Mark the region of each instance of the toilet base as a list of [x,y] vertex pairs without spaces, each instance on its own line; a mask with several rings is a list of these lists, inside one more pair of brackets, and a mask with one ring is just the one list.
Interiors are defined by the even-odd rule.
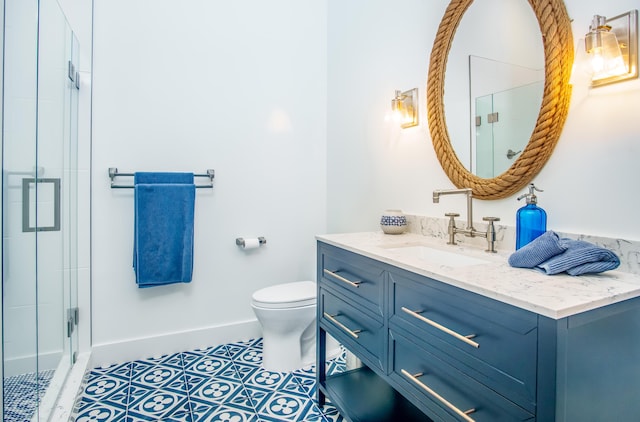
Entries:
[[[316,363],[316,353],[315,324],[312,324],[313,330],[313,334],[312,338],[305,338],[301,341],[295,338],[278,336],[273,333],[266,333],[263,337],[263,347],[262,366],[265,370],[277,372],[291,372],[312,365]],[[338,342],[327,334],[326,343],[326,356],[327,360],[338,357],[342,351]]]

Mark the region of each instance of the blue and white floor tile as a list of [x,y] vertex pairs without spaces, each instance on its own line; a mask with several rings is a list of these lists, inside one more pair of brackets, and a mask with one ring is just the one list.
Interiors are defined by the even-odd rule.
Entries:
[[[318,408],[315,397],[316,391],[315,369],[314,365],[289,373],[265,371],[261,366],[262,354],[262,339],[233,343],[200,350],[193,350],[172,355],[126,363],[105,368],[96,368],[91,371],[80,401],[75,422],[97,421],[102,422],[120,421],[129,422],[153,421],[198,422],[340,422],[344,420],[329,402],[323,409]],[[327,363],[327,373],[333,373],[345,370],[344,355]]]

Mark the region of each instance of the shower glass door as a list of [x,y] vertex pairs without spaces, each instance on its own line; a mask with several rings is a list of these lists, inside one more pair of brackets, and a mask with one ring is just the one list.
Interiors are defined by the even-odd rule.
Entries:
[[76,312],[77,270],[77,112],[78,94],[76,84],[78,45],[56,0],[4,0],[3,86],[2,175],[2,307],[3,421],[47,420],[74,359],[77,348]]

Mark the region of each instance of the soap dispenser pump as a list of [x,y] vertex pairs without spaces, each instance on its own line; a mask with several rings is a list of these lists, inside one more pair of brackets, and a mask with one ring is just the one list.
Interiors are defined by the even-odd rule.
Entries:
[[529,192],[518,197],[517,201],[526,198],[526,205],[517,211],[516,220],[516,251],[541,235],[546,232],[547,216],[545,211],[537,205],[537,197],[535,191],[541,192],[544,190],[538,189],[532,182],[529,186]]

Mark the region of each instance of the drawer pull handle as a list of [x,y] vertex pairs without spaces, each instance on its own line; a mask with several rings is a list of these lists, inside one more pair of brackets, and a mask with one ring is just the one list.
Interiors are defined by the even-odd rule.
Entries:
[[348,328],[337,320],[338,319],[334,319],[340,314],[332,315],[331,315],[326,312],[324,312],[324,316],[331,321],[337,325],[346,332],[350,335],[356,339],[358,339],[360,335],[357,335],[363,331],[361,330],[352,330]]
[[356,288],[358,288],[361,283],[361,281],[354,281],[348,280],[348,279],[337,274],[336,273],[326,269],[323,269],[324,273],[333,277]]
[[405,307],[400,308],[408,314],[438,329],[473,347],[478,348],[480,347],[480,344],[476,342],[470,339],[473,338],[477,335],[472,334],[465,336],[458,333],[446,327],[419,314],[419,312],[413,311]]
[[453,411],[466,421],[469,422],[474,422],[476,421],[467,415],[474,413],[476,409],[471,409],[464,411],[461,410],[419,380],[417,379],[424,374],[420,373],[414,375],[410,374],[407,370],[401,369],[401,373],[421,388],[441,402],[443,404]]

